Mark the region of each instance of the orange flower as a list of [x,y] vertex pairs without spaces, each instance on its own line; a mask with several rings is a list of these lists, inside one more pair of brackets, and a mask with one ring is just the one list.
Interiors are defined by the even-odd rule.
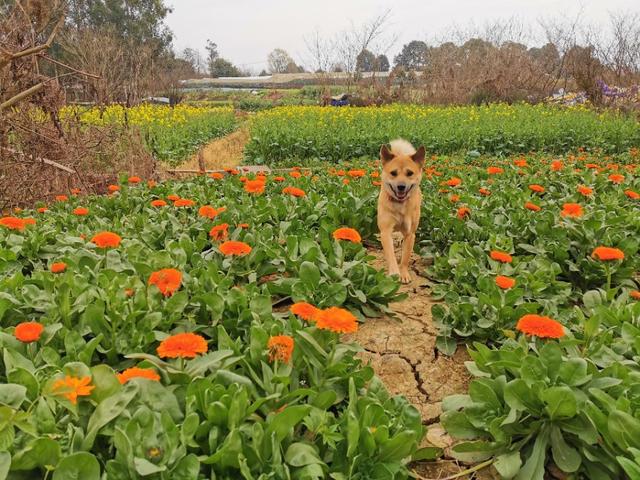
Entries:
[[574,203],[566,203],[563,205],[563,209],[560,216],[567,217],[571,217],[578,218],[583,215],[583,210],[580,204]]
[[608,177],[609,180],[614,183],[619,184],[623,182],[625,178],[624,175],[620,174],[610,174]]
[[191,333],[181,333],[169,337],[161,342],[157,349],[158,356],[165,358],[195,358],[198,354],[208,352],[208,346],[205,338],[197,334]]
[[528,335],[535,336],[541,338],[562,338],[565,334],[563,325],[549,317],[532,314],[528,314],[521,317],[517,323],[516,329]]
[[157,184],[158,183],[154,180],[148,180],[147,183],[148,188],[154,188]]
[[329,330],[336,333],[355,333],[358,329],[357,318],[350,311],[337,307],[331,307],[320,311],[316,318],[316,324],[318,328]]
[[64,202],[68,201],[68,196],[66,195],[56,195],[55,198],[56,201],[60,202]]
[[77,195],[81,193],[81,190],[78,188],[73,188],[69,190],[72,195]]
[[563,166],[563,164],[562,162],[558,160],[555,160],[551,162],[551,170],[554,171],[558,171],[562,170]]
[[372,172],[371,172],[370,176],[373,178],[379,178],[380,174],[378,171],[374,171]]
[[591,163],[587,163],[586,165],[585,163],[585,168],[590,169],[598,169],[600,168],[598,164]]
[[382,185],[382,182],[378,181],[372,181],[372,185],[379,187]]
[[488,189],[484,188],[480,188],[479,191],[480,194],[486,196],[492,195],[491,194],[491,193]]
[[199,216],[211,219],[213,219],[222,211],[220,211],[213,207],[209,205],[206,205],[199,208],[198,213]]
[[81,377],[74,377],[66,375],[64,379],[60,379],[54,382],[52,389],[54,394],[66,397],[71,403],[75,405],[79,396],[89,396],[95,387],[95,386],[90,385],[91,381],[91,376]]
[[307,194],[303,190],[298,188],[292,187],[285,187],[282,192],[284,194],[288,194],[297,197],[303,197]]
[[82,207],[78,207],[73,210],[73,214],[77,216],[85,216],[89,214],[89,210],[86,208]]
[[115,248],[119,246],[121,241],[121,237],[113,232],[106,231],[96,234],[90,241],[100,248]]
[[225,239],[228,235],[228,229],[229,225],[226,223],[214,226],[210,231],[209,235],[213,240],[218,241]]
[[293,304],[290,308],[290,312],[304,320],[311,321],[315,321],[317,317],[321,310],[314,306],[306,302],[298,302]]
[[495,282],[498,287],[502,289],[509,289],[515,286],[516,282],[516,280],[512,278],[505,276],[500,275],[496,277]]
[[108,191],[112,193],[116,192],[120,190],[120,187],[116,185],[109,185],[108,187]]
[[348,185],[350,182],[350,180],[346,178],[342,180],[342,182],[344,185]]
[[247,223],[241,223],[237,225],[240,228],[245,229],[249,228],[249,224]]
[[228,173],[232,175],[238,175],[240,173],[239,170],[235,169],[231,169],[227,170]]
[[149,380],[155,381],[159,381],[160,377],[156,371],[150,368],[145,368],[133,367],[125,370],[121,373],[117,373],[117,378],[121,384],[125,384],[130,380],[134,378],[145,378]]
[[265,182],[262,180],[249,180],[245,182],[244,189],[247,193],[258,194],[262,194],[265,189]]
[[133,297],[135,294],[135,290],[132,288],[128,288],[124,290],[126,297]]
[[182,273],[176,269],[168,268],[153,272],[150,276],[148,282],[149,285],[155,285],[165,297],[171,296],[176,290],[180,288],[182,277]]
[[449,201],[452,203],[458,202],[460,199],[459,195],[455,194],[454,194],[449,197]]
[[505,252],[494,250],[490,252],[490,258],[496,261],[498,261],[504,263],[511,263],[513,259],[511,255]]
[[636,290],[634,290],[630,292],[631,299],[632,298],[636,300],[640,300],[640,291]]
[[335,174],[338,176],[345,176],[346,174],[347,173],[343,170],[338,170]]
[[593,250],[592,254],[592,258],[603,261],[618,260],[624,260],[625,256],[623,251],[617,248],[607,247],[603,246],[599,246]]
[[524,206],[527,209],[533,211],[540,211],[541,209],[541,207],[531,202],[526,202]]
[[180,199],[175,201],[174,202],[174,206],[177,207],[189,207],[194,206],[196,202],[192,200],[188,199]]
[[136,176],[130,176],[128,179],[128,183],[135,184],[139,183],[142,181],[140,177]]
[[177,195],[175,194],[171,194],[167,196],[167,200],[174,202],[180,199],[181,198]]
[[32,321],[30,322],[23,322],[17,325],[14,331],[14,336],[20,341],[24,343],[29,343],[33,342],[38,341],[42,333],[44,326],[38,322]]
[[165,201],[160,199],[156,199],[156,200],[151,201],[151,206],[156,207],[156,208],[163,207],[167,205],[167,202]]
[[460,219],[464,219],[468,216],[470,216],[471,210],[467,207],[459,207],[457,211],[457,218]]
[[0,225],[11,230],[16,230],[23,231],[26,226],[25,221],[19,218],[10,216],[8,217],[4,217],[0,218]]
[[249,254],[252,250],[251,246],[243,242],[239,241],[229,241],[222,243],[219,247],[220,252],[227,256],[241,256]]
[[289,173],[290,176],[294,178],[299,178],[301,177],[301,173],[297,171],[293,171]]
[[447,186],[454,187],[455,187],[461,184],[462,182],[462,180],[460,178],[454,177],[444,182]]
[[275,181],[276,181],[280,182],[285,181],[285,177],[281,176],[277,176],[272,179]]
[[219,172],[214,172],[209,175],[211,179],[214,179],[219,180],[224,178],[224,174],[223,174]]
[[45,207],[41,207],[37,209],[37,212],[40,213],[44,213],[49,210]]
[[269,360],[273,362],[277,360],[287,363],[290,361],[294,347],[294,341],[292,337],[285,335],[271,336],[267,345],[269,352]]
[[63,262],[55,262],[57,263],[53,263],[50,267],[50,271],[55,274],[64,272],[67,268],[67,264]]
[[578,188],[578,192],[587,197],[593,194],[593,189],[585,186],[584,185],[580,185]]
[[527,161],[524,159],[518,159],[514,160],[514,165],[518,167],[523,168],[528,166]]
[[361,237],[357,230],[351,228],[343,227],[336,229],[333,233],[333,238],[337,240],[344,240],[349,241],[353,243],[361,243]]
[[27,218],[23,218],[25,225],[34,225],[36,224],[36,220],[35,219],[30,217],[25,217]]
[[353,178],[356,178],[365,176],[366,174],[365,170],[355,169],[348,171],[348,175]]
[[248,178],[246,176],[242,176],[239,178],[240,182],[243,182],[244,183],[248,181]]
[[491,175],[498,174],[500,174],[504,172],[503,168],[498,167],[494,166],[489,166],[487,169],[487,173]]
[[640,199],[640,194],[632,190],[625,190],[624,192],[627,197],[631,199],[636,200]]
[[539,193],[543,193],[545,192],[545,188],[540,185],[536,184],[533,184],[528,186],[528,188],[533,191]]

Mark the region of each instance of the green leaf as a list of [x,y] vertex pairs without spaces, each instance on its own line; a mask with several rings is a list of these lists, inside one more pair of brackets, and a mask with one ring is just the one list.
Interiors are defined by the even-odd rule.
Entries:
[[100,465],[96,458],[93,454],[86,452],[78,452],[63,458],[58,464],[53,475],[53,480],[100,480]]
[[195,454],[189,454],[180,460],[172,471],[170,476],[171,480],[196,480],[198,477],[200,469],[200,462]]
[[8,383],[4,384],[0,384],[0,404],[6,405],[11,407],[15,409],[19,409],[21,405],[26,398],[27,388],[23,385]]
[[315,264],[308,261],[304,261],[300,266],[299,273],[300,278],[306,285],[312,289],[315,289],[319,287],[321,278],[321,274],[319,268]]
[[7,452],[0,452],[0,480],[6,480],[7,476],[11,466],[11,455]]
[[546,404],[546,410],[552,420],[574,417],[577,413],[577,402],[576,397],[571,388],[564,386],[552,387],[547,389],[541,393],[541,398]]
[[294,405],[286,408],[281,412],[273,416],[269,422],[265,435],[266,437],[270,437],[272,433],[276,433],[276,438],[278,442],[282,442],[293,428],[305,417],[308,415],[312,407],[309,405]]
[[609,415],[607,424],[610,436],[617,445],[624,450],[627,450],[629,447],[640,448],[640,420],[629,414],[620,410],[614,410]]
[[529,457],[516,476],[516,480],[544,480],[544,476],[546,459],[546,452],[549,440],[549,435],[548,430],[542,429],[537,436]]
[[299,467],[314,464],[324,464],[320,458],[315,448],[311,445],[301,442],[291,443],[285,454],[285,462],[292,466]]
[[61,452],[60,444],[55,440],[47,438],[38,438],[19,451],[14,454],[12,461],[12,470],[32,470],[37,467],[52,466],[57,465]]
[[558,371],[559,378],[565,383],[570,386],[580,386],[590,381],[591,376],[587,374],[587,362],[585,359],[577,357],[571,357],[562,363]]
[[520,470],[522,463],[521,457],[519,451],[514,451],[497,456],[493,465],[501,476],[504,479],[508,480],[516,476]]
[[568,445],[564,439],[562,431],[558,427],[553,426],[550,434],[552,453],[555,464],[563,471],[568,473],[572,473],[577,471],[581,464],[581,457],[578,451],[574,448]]
[[437,459],[441,457],[444,453],[443,449],[438,447],[424,447],[417,450],[412,456],[411,461],[432,461]]
[[138,457],[134,457],[133,461],[136,472],[142,476],[152,475],[166,470],[166,466],[162,465],[156,465],[144,458]]

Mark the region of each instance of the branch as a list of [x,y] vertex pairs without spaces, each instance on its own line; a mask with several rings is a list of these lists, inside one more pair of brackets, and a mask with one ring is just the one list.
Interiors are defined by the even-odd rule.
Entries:
[[0,68],[4,67],[8,63],[13,60],[29,55],[35,54],[47,49],[50,48],[52,43],[60,28],[64,22],[64,16],[61,16],[57,23],[55,25],[53,29],[46,42],[40,45],[28,48],[19,52],[13,53],[9,53],[4,51],[6,58],[0,61]]
[[71,174],[76,174],[77,172],[70,168],[57,162],[45,158],[35,157],[37,158],[32,158],[22,152],[13,149],[8,147],[0,147],[0,149],[27,159],[33,162],[40,162],[51,166],[64,171]]
[[11,106],[29,96],[41,90],[44,86],[44,82],[40,82],[26,90],[19,93],[12,97],[6,101],[0,104],[0,111]]
[[43,59],[60,66],[68,69],[72,71],[81,75],[91,77],[97,79],[102,78],[98,75],[97,75],[79,70],[64,63],[47,56],[43,51],[37,55]]

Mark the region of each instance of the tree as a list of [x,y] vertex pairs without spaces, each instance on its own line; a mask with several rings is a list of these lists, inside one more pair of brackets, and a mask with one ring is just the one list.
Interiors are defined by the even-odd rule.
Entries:
[[267,60],[268,64],[268,68],[271,73],[288,73],[291,65],[296,66],[294,60],[284,49],[276,48],[269,54]]
[[208,39],[206,44],[205,49],[207,53],[206,59],[207,69],[210,73],[213,71],[215,62],[219,57],[218,49],[217,44]]
[[356,70],[359,72],[369,72],[376,71],[376,63],[377,57],[373,53],[368,50],[364,49],[358,55],[356,61]]
[[242,76],[240,70],[229,61],[223,58],[217,57],[209,66],[209,72],[212,77],[237,77]]
[[414,40],[404,45],[401,51],[394,59],[395,65],[400,66],[407,70],[419,70],[425,68],[428,62],[428,46],[424,41]]
[[382,54],[381,54],[377,57],[376,62],[376,67],[377,71],[382,72],[388,72],[390,68],[390,63],[386,55]]
[[195,49],[191,48],[185,48],[182,53],[181,56],[182,59],[188,62],[195,73],[200,73],[203,67],[201,55],[199,51]]

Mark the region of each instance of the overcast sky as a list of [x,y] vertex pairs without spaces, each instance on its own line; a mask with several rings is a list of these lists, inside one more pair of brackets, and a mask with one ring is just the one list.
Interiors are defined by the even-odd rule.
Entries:
[[399,0],[165,0],[174,9],[166,21],[174,34],[174,45],[179,52],[186,47],[196,48],[203,52],[208,37],[217,43],[220,54],[240,66],[257,72],[266,67],[266,56],[275,48],[282,48],[288,51],[297,62],[302,63],[308,58],[304,38],[316,30],[329,37],[348,28],[351,23],[360,24],[391,8],[391,15],[387,30],[397,36],[397,40],[387,53],[391,61],[403,44],[413,39],[428,40],[435,36],[440,37],[447,34],[452,25],[468,26],[471,22],[480,26],[491,20],[515,17],[534,26],[541,19],[556,17],[572,20],[581,12],[584,19],[590,23],[606,25],[609,12],[640,12],[640,0]]

